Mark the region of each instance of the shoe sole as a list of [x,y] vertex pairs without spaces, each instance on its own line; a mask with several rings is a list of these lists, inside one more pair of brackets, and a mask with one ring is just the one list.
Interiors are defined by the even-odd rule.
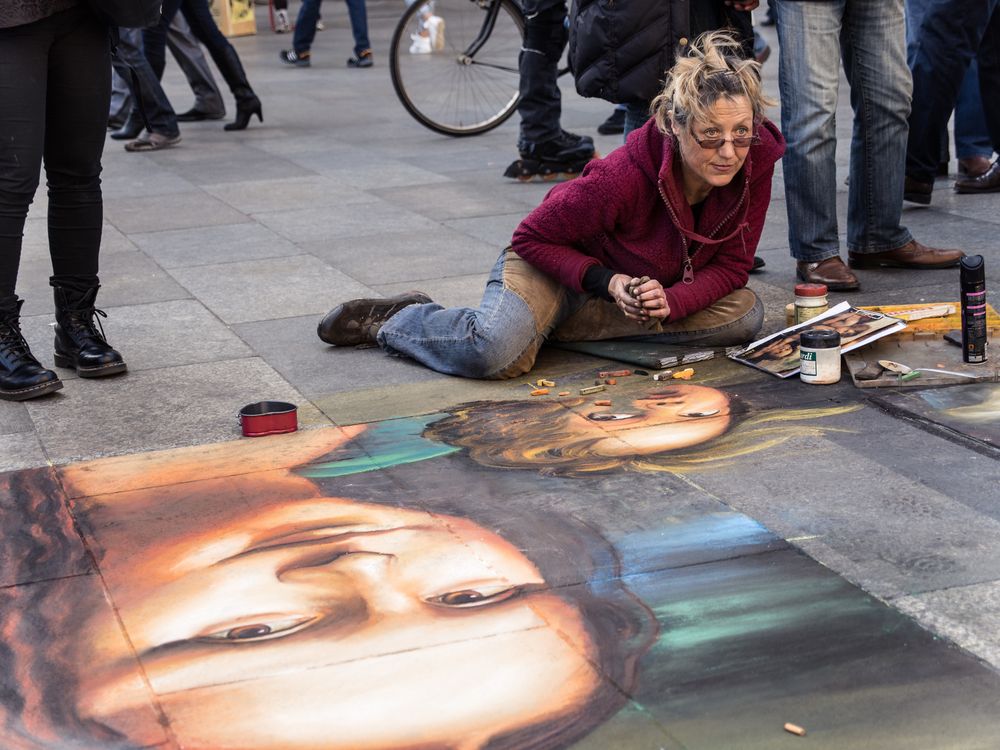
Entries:
[[181,142],[181,136],[156,144],[151,141],[142,141],[140,146],[138,141],[134,141],[125,145],[125,150],[131,153],[140,153],[161,150],[175,146]]
[[67,355],[57,353],[53,356],[55,365],[61,368],[75,370],[79,377],[84,378],[93,378],[102,377],[127,372],[127,364],[124,362],[119,362],[93,367],[78,367],[75,362],[74,358]]
[[427,295],[415,291],[389,298],[375,298],[354,300],[337,306],[330,311],[320,322],[317,327],[317,335],[325,343],[335,346],[356,346],[370,342],[369,337],[365,335],[363,330],[347,333],[342,336],[332,329],[336,328],[334,321],[342,315],[348,305],[358,307],[369,308],[390,303],[384,315],[389,318],[405,307],[415,304],[425,304],[433,302]]
[[904,199],[905,201],[921,205],[930,205],[931,201],[931,194],[913,193],[908,193],[904,192]]
[[14,390],[16,391],[0,390],[0,400],[15,401],[22,401],[42,396],[59,390],[63,388],[63,382],[58,379],[24,389]]
[[957,183],[954,187],[954,192],[961,194],[983,194],[1000,192],[1000,185],[984,189],[968,187],[960,187]]
[[823,284],[831,291],[854,291],[860,288],[860,281],[850,282],[841,282],[823,281],[811,280],[807,278],[802,274],[796,273],[797,278],[804,283],[816,283]]
[[849,267],[853,269],[865,269],[894,268],[914,270],[933,270],[951,268],[959,265],[960,259],[945,262],[930,264],[918,264],[892,260],[874,261],[849,257],[848,262]]

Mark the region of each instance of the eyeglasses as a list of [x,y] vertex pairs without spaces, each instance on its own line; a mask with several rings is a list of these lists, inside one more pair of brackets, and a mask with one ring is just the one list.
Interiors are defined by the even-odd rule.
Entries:
[[702,148],[708,150],[718,149],[722,148],[725,143],[731,142],[735,148],[744,148],[761,143],[758,135],[751,136],[735,137],[729,139],[721,138],[699,139],[692,134],[692,139]]

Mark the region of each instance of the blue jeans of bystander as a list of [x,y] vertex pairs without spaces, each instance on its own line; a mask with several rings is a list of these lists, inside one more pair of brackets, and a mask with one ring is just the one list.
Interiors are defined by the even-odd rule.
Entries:
[[836,114],[841,61],[850,86],[854,121],[850,155],[847,224],[847,247],[854,253],[883,252],[899,248],[913,239],[908,230],[900,225],[912,78],[906,60],[903,0],[832,0],[828,2],[774,1],[780,45],[779,71],[782,129],[788,144],[783,166],[791,253],[798,261],[815,262],[839,255],[836,161]]

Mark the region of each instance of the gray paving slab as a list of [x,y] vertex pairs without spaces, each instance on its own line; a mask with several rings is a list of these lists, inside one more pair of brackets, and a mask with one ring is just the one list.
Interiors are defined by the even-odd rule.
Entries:
[[269,211],[277,211],[340,205],[351,205],[373,201],[370,195],[338,180],[311,174],[305,176],[271,180],[257,179],[219,184],[203,185],[204,190],[244,213],[253,214]]
[[131,238],[139,248],[165,269],[212,265],[222,263],[280,257],[301,254],[299,248],[285,238],[256,223],[240,223],[188,229],[165,230],[158,232],[132,234]]
[[299,405],[299,424],[302,429],[329,422],[303,399],[299,393],[262,360],[251,358],[164,368],[97,380],[69,380],[62,391],[31,403],[29,412],[50,459],[57,464],[94,458],[231,440],[239,436],[238,411],[246,404],[264,400],[286,401]]
[[497,254],[502,249],[510,244],[513,233],[528,211],[514,213],[473,218],[455,219],[445,222],[446,226],[493,245],[497,248]]
[[[234,331],[261,357],[308,398],[354,390],[361,386],[366,388],[398,385],[406,383],[447,379],[447,377],[424,368],[409,360],[386,356],[378,349],[359,349],[352,347],[332,347],[322,342],[315,333],[319,315],[237,324]],[[372,367],[374,357],[379,357],[379,368]]]
[[[959,500],[930,488],[912,475],[911,462],[901,462],[898,453],[883,456],[824,438],[810,437],[781,446],[781,460],[796,468],[798,479],[762,473],[748,486],[741,472],[691,474],[693,481],[734,508],[754,518],[869,591],[883,598],[1000,578],[1000,522],[966,506]],[[924,464],[934,454],[938,439],[924,439]],[[845,415],[844,422],[869,418],[866,414]],[[827,564],[826,556],[831,550],[838,558]],[[969,537],[968,528],[978,529],[974,539]]]
[[179,282],[189,289],[216,315],[228,324],[310,314],[319,315],[325,313],[336,301],[358,297],[378,296],[369,288],[311,256],[294,256],[176,269],[172,272]]
[[153,196],[121,197],[105,201],[105,215],[108,221],[124,233],[146,232],[234,223],[250,220],[242,214],[226,204],[200,191],[190,191]]
[[1000,581],[989,581],[984,583],[947,589],[893,599],[891,603],[902,611],[912,616],[925,627],[956,643],[972,653],[995,665],[1000,663],[1000,634],[996,625],[1000,618]]
[[403,210],[384,201],[374,201],[366,204],[363,212],[353,205],[343,205],[275,212],[259,212],[253,217],[258,222],[296,243],[318,242],[337,237],[366,237],[388,232],[410,231],[415,232],[431,232],[437,227],[436,223],[414,212]]
[[437,226],[433,230],[424,232],[388,232],[366,237],[334,237],[324,241],[301,244],[302,250],[312,254],[339,270],[367,285],[433,279],[443,276],[478,274],[491,268],[499,254],[497,247],[446,226]]
[[489,186],[482,186],[460,182],[441,183],[414,187],[385,188],[373,191],[382,198],[401,207],[419,212],[437,221],[446,221],[450,219],[491,215],[499,212],[516,212],[521,210],[521,204],[508,198]]
[[[11,411],[3,401],[0,405],[0,471],[9,471],[44,466],[47,462],[47,458],[39,441],[39,437],[33,432],[34,426],[28,418],[27,425],[15,425],[15,429],[11,427],[9,418]],[[26,412],[19,409],[13,412],[20,423],[25,416]]]

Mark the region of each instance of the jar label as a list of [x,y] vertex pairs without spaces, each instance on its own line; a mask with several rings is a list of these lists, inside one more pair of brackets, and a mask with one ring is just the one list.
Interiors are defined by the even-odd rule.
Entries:
[[800,353],[800,367],[801,373],[810,376],[816,376],[818,373],[817,356],[815,351],[808,351],[802,350]]

